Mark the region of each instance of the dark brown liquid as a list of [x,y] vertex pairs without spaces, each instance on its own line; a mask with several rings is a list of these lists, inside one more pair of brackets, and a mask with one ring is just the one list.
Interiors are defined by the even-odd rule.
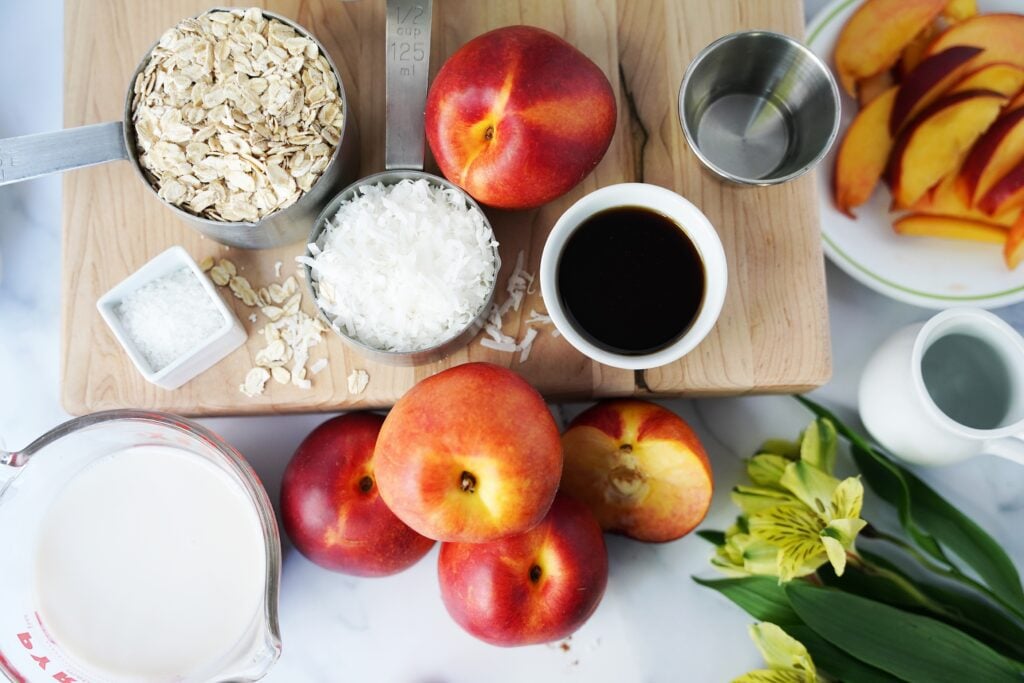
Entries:
[[704,265],[694,244],[676,223],[659,213],[640,207],[616,207],[595,214],[582,223],[569,238],[558,263],[556,275],[562,303],[576,329],[596,345],[616,353],[639,355],[666,347],[685,333],[696,317],[704,298],[705,286]]

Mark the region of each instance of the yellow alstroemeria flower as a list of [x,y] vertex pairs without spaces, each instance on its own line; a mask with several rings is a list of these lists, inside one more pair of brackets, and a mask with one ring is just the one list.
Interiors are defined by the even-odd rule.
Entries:
[[768,669],[753,671],[734,679],[733,683],[817,683],[819,678],[812,660],[805,647],[775,624],[764,622],[750,627],[750,635],[768,665]]
[[[778,548],[777,570],[781,583],[812,573],[828,560],[839,576],[845,571],[847,551],[852,548],[856,536],[866,523],[859,518],[863,499],[863,487],[858,478],[848,478],[843,482],[802,460],[788,464],[778,482],[793,498],[774,505],[756,505],[747,512],[747,525],[751,539],[771,544]],[[749,496],[741,501],[747,502]]]

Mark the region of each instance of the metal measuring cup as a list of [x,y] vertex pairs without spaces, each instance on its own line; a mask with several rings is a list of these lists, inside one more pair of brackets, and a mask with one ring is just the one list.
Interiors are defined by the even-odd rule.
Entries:
[[688,67],[680,88],[678,106],[680,120],[687,142],[703,165],[720,178],[742,185],[773,185],[797,178],[816,166],[824,157],[837,137],[840,120],[840,100],[837,84],[828,66],[806,47],[788,36],[767,31],[745,31],[724,36],[701,50]]
[[[352,199],[362,186],[379,184],[392,185],[404,180],[425,180],[430,183],[462,194],[468,205],[481,211],[488,229],[494,230],[479,205],[461,188],[446,179],[423,171],[425,147],[424,113],[426,100],[432,14],[432,0],[387,0],[386,37],[386,98],[385,171],[367,176],[349,185],[330,201],[316,220],[308,241],[319,246],[324,230],[343,203]],[[368,359],[388,365],[416,365],[437,360],[468,344],[483,327],[493,302],[501,259],[494,248],[495,277],[488,298],[473,320],[447,340],[432,347],[410,351],[387,351],[372,347],[348,335],[337,326],[323,310],[318,301],[318,284],[310,265],[305,268],[307,286],[317,306],[320,317],[347,343]],[[307,249],[306,256],[312,258],[313,252]]]
[[[137,175],[157,199],[199,232],[223,244],[236,247],[255,249],[271,248],[294,243],[308,234],[309,226],[332,193],[356,176],[358,165],[358,140],[354,119],[338,69],[321,43],[305,28],[287,18],[262,9],[263,16],[282,22],[313,42],[327,61],[336,78],[344,119],[340,139],[324,172],[296,202],[255,222],[216,221],[193,214],[164,200],[147,177],[139,161],[133,121],[134,82],[148,63],[156,42],[148,50],[130,79],[126,92],[122,121],[102,123],[53,132],[4,139],[0,140],[0,186],[41,176],[113,161],[130,160]],[[192,18],[219,11],[229,11],[233,8],[212,8]]]

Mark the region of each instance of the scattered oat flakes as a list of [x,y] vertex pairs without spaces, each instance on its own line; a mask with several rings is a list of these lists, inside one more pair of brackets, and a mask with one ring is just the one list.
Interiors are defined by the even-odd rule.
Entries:
[[[254,357],[255,368],[250,371],[240,388],[248,397],[262,394],[266,380],[272,377],[276,383],[290,384],[303,389],[310,389],[312,384],[307,375],[306,363],[309,359],[309,349],[322,341],[322,334],[328,330],[324,324],[301,310],[302,294],[293,275],[281,283],[273,283],[255,290],[246,278],[238,275],[236,265],[226,259],[221,259],[210,270],[210,278],[220,286],[227,286],[243,303],[260,311],[269,320],[258,332],[266,341],[264,347],[258,350]],[[320,359],[314,364],[313,375],[327,365],[326,359]],[[248,316],[250,321],[256,323],[259,317],[255,311]],[[266,378],[259,380],[263,373],[253,374],[256,369],[266,373]],[[270,300],[282,305],[271,305]]]
[[245,377],[244,382],[239,387],[241,392],[250,397],[256,397],[262,394],[266,383],[271,377],[270,373],[266,368],[256,367],[249,370]]
[[214,260],[212,256],[207,256],[198,264],[201,271],[206,272],[210,271],[214,264]]
[[132,114],[140,162],[159,195],[170,203],[212,220],[253,222],[290,205],[311,188],[330,163],[345,121],[336,74],[315,43],[286,23],[264,16],[259,8],[214,11],[185,20],[163,34],[134,83]]
[[283,265],[282,261],[279,260],[274,263],[274,268],[275,278],[280,278]]
[[360,369],[355,369],[347,377],[348,390],[351,395],[356,395],[362,393],[368,385],[369,379],[368,373],[364,370]]

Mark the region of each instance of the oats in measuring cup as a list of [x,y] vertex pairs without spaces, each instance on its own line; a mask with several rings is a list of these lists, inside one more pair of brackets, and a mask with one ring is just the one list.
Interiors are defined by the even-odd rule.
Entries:
[[345,119],[336,75],[316,44],[287,24],[265,16],[259,8],[212,12],[184,21],[164,33],[135,82],[132,112],[140,163],[161,198],[189,212],[212,220],[253,222],[293,204],[323,174],[340,139]]

